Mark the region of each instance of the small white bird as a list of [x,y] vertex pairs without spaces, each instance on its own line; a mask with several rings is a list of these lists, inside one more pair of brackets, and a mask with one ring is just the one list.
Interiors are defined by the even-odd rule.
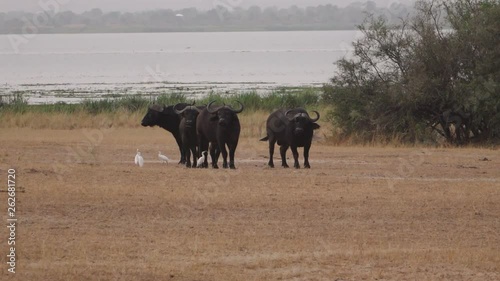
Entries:
[[162,152],[160,150],[158,154],[158,159],[161,161],[159,162],[166,163],[168,164],[169,160],[170,159],[166,156],[160,153]]
[[139,149],[137,149],[134,161],[135,165],[138,165],[139,159],[140,154]]
[[207,151],[203,151],[202,154],[202,155],[197,161],[197,168],[203,167],[202,166],[207,156],[208,151],[207,153]]
[[144,163],[144,160],[141,154],[141,151],[140,153],[138,148],[137,151],[137,153],[135,157],[135,161],[134,159],[135,164],[141,166],[139,167],[143,167]]

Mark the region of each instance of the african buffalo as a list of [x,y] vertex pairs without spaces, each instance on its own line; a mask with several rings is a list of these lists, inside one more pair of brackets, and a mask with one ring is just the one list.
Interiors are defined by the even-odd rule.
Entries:
[[[244,106],[238,101],[240,105],[240,109],[234,109],[230,106],[224,104],[223,106],[213,107],[215,101],[211,101],[203,111],[202,110],[197,119],[197,129],[200,151],[207,151],[209,142],[210,142],[210,152],[212,160],[212,167],[217,169],[219,165],[217,165],[219,154],[222,153],[223,161],[223,168],[228,168],[227,158],[227,154],[226,144],[229,150],[229,168],[235,169],[234,158],[236,148],[238,144],[239,137],[241,126],[237,114],[243,112]],[[208,167],[208,161],[205,157],[205,161],[203,167]]]
[[[191,168],[191,167],[195,168],[197,163],[198,151],[197,149],[198,141],[196,129],[196,121],[198,116],[202,109],[194,106],[194,101],[192,105],[186,106],[182,103],[174,106],[174,112],[180,116],[181,120],[179,125],[179,129],[181,137],[182,147],[185,154],[186,162],[186,167]],[[192,166],[190,158],[192,152],[193,158]],[[176,109],[182,107],[184,109]]]
[[[185,164],[186,162],[185,154],[182,148],[182,144],[181,135],[179,130],[180,118],[175,112],[172,106],[161,106],[156,104],[149,107],[148,110],[141,123],[143,127],[150,126],[148,127],[158,126],[172,133],[178,145],[180,151],[181,157],[179,164]],[[180,108],[180,105],[187,106],[189,104],[178,104],[178,108]]]
[[313,111],[318,116],[314,119],[310,118],[310,117],[306,110],[302,108],[296,108],[289,110],[278,110],[270,114],[266,123],[267,136],[260,141],[269,141],[269,151],[270,155],[268,165],[273,168],[274,166],[273,160],[274,148],[276,141],[280,147],[280,151],[282,162],[282,167],[288,168],[286,161],[286,152],[289,146],[292,151],[294,159],[294,167],[298,169],[300,166],[298,160],[298,147],[304,147],[304,168],[311,168],[308,159],[314,130],[321,127],[315,122],[319,120],[320,115],[317,111]]

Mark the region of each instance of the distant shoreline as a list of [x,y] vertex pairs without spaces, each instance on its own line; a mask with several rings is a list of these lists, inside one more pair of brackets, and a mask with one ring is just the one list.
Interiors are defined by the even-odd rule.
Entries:
[[394,3],[389,6],[377,6],[372,0],[364,3],[356,2],[344,7],[329,4],[302,8],[295,6],[284,8],[271,7],[263,8],[255,6],[245,8],[221,3],[212,9],[207,11],[190,8],[177,10],[167,9],[161,9],[138,12],[106,12],[96,8],[80,13],[76,13],[69,11],[63,11],[58,7],[40,7],[39,11],[32,13],[20,11],[0,13],[0,34],[20,34],[31,35],[35,34],[110,33],[139,33],[162,32],[231,32],[254,31],[283,31],[354,30],[369,14],[386,18],[389,23],[399,23],[401,18],[405,17],[412,11],[412,7],[399,3]]

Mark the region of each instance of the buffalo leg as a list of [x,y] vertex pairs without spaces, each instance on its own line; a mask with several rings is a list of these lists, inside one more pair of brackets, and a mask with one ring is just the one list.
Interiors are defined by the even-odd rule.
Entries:
[[229,150],[229,158],[230,160],[229,165],[230,169],[236,169],[235,164],[235,160],[234,160],[236,148],[237,147],[237,143],[233,143],[229,145],[228,144]]
[[311,144],[306,144],[304,147],[304,168],[310,169],[308,168],[310,168],[309,159],[308,161],[309,156],[309,152]]
[[218,168],[218,160],[221,153],[219,148],[217,144],[214,145],[215,157],[216,157],[215,164],[216,168]]
[[191,168],[191,161],[190,159],[191,155],[191,151],[189,147],[186,147],[184,148],[185,152],[186,162],[185,164],[187,168]]
[[288,148],[288,145],[283,144],[285,145],[280,146],[280,151],[282,162],[282,167],[286,168],[290,168],[289,167],[286,161],[286,152]]
[[293,155],[294,161],[294,167],[297,169],[301,168],[300,167],[298,160],[299,155],[297,150],[297,146],[292,146],[290,147]]
[[226,169],[228,168],[227,158],[228,154],[226,147],[226,144],[224,142],[219,144],[219,150],[221,151],[223,160],[223,168]]
[[214,169],[218,169],[218,165],[217,164],[220,152],[219,151],[217,145],[212,142],[210,145],[210,153],[212,160],[212,166]]
[[274,168],[273,157],[276,140],[275,139],[270,137],[269,140],[269,159],[268,166],[272,168]]
[[201,153],[200,148],[198,143],[197,143],[193,144],[193,145],[195,153],[195,159],[196,159],[195,163],[196,163],[198,158],[201,157]]
[[185,150],[183,146],[181,137],[179,136],[174,136],[179,148],[181,156],[180,160],[178,164],[185,164],[186,160],[185,154]]

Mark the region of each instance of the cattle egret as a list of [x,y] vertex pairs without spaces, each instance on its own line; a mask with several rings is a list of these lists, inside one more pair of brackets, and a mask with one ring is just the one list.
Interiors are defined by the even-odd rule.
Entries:
[[207,156],[208,151],[207,153],[207,151],[203,151],[202,154],[202,156],[198,159],[197,164],[196,168],[197,167],[198,168],[202,167],[203,163],[204,163]]
[[137,153],[135,157],[135,161],[134,159],[135,164],[141,166],[139,167],[143,167],[144,163],[144,160],[141,154],[137,148]]
[[170,159],[166,156],[160,153],[162,152],[160,150],[158,154],[158,159],[161,161],[159,162],[166,163],[168,164],[169,160]]
[[139,163],[139,158],[140,154],[139,149],[137,149],[134,161],[135,165],[138,165]]

